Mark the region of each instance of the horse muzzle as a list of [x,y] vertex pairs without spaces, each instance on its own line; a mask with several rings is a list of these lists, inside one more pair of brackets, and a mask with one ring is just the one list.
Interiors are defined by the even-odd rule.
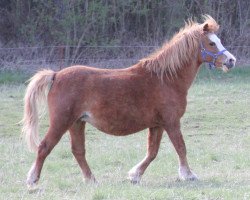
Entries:
[[233,68],[234,66],[235,68],[236,59],[231,58],[229,59],[224,63],[222,64],[229,69]]
[[225,73],[226,72],[232,68],[235,67],[236,59],[231,58],[227,60],[225,60],[227,61],[223,63],[222,69]]

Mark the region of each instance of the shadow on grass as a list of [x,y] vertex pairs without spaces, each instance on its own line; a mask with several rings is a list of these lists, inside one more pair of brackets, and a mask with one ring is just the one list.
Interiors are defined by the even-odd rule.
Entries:
[[184,181],[177,179],[176,180],[170,179],[166,181],[159,181],[158,179],[158,182],[152,181],[148,181],[145,183],[143,183],[139,186],[144,187],[148,187],[156,189],[162,188],[163,189],[179,189],[177,188],[194,190],[209,189],[207,188],[214,189],[219,189],[238,188],[243,187],[249,185],[249,181],[243,180],[239,181],[219,180],[214,179],[216,178],[212,178],[210,179],[204,180],[188,181]]

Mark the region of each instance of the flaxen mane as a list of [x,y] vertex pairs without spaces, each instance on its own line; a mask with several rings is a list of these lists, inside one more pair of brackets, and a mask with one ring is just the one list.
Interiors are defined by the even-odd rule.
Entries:
[[203,15],[204,23],[200,24],[196,22],[191,19],[186,22],[184,28],[180,29],[180,31],[176,34],[173,37],[170,41],[165,43],[159,50],[147,57],[139,61],[139,63],[146,67],[149,71],[154,72],[160,77],[163,78],[164,74],[170,77],[174,77],[177,75],[177,71],[182,67],[190,63],[190,58],[194,55],[194,51],[196,51],[199,47],[200,36],[202,33],[204,24],[208,24],[208,32],[215,32],[219,29],[219,25],[217,23],[212,17],[208,15]]

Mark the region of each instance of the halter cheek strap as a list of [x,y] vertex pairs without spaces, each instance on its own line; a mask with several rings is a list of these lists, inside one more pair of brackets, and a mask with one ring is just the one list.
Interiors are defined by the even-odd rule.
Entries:
[[[202,60],[205,62],[209,63],[210,68],[215,68],[215,64],[218,57],[222,55],[223,55],[224,52],[228,50],[224,49],[216,53],[211,53],[213,52],[207,51],[204,47],[202,43],[201,44],[201,52]],[[211,56],[213,59],[213,61],[212,62],[208,62],[205,60],[207,56]]]

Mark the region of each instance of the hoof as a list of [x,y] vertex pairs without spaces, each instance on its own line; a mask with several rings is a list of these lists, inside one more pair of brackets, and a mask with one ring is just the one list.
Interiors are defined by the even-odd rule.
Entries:
[[98,182],[94,177],[90,177],[92,178],[86,179],[87,178],[83,179],[86,184],[98,184]]
[[29,192],[29,193],[33,193],[39,190],[38,185],[37,183],[28,183],[27,181],[27,188]]
[[138,175],[140,174],[134,171],[130,170],[128,173],[128,175],[127,179],[133,184],[139,184],[141,180],[141,175]]
[[198,178],[196,174],[192,173],[192,175],[187,177],[186,181],[187,180],[190,181],[194,181],[198,180]]
[[140,180],[131,178],[132,177],[128,177],[128,178],[131,184],[132,183],[133,185],[137,185],[140,184]]
[[198,179],[197,175],[190,170],[186,170],[184,167],[184,169],[180,169],[179,172],[179,178],[182,180],[190,181],[194,181],[198,180]]
[[38,178],[34,178],[34,176],[28,176],[28,178],[26,182],[28,190],[30,191],[34,191],[38,190],[38,181],[39,179]]
[[38,186],[37,188],[37,184],[39,180],[39,176],[38,176],[36,171],[35,170],[35,164],[33,164],[27,175],[27,179],[26,184],[27,184],[28,190],[37,190]]
[[197,175],[190,171],[190,173],[186,174],[183,176],[184,175],[179,175],[179,177],[181,180],[190,181],[194,181],[198,180],[198,179]]

